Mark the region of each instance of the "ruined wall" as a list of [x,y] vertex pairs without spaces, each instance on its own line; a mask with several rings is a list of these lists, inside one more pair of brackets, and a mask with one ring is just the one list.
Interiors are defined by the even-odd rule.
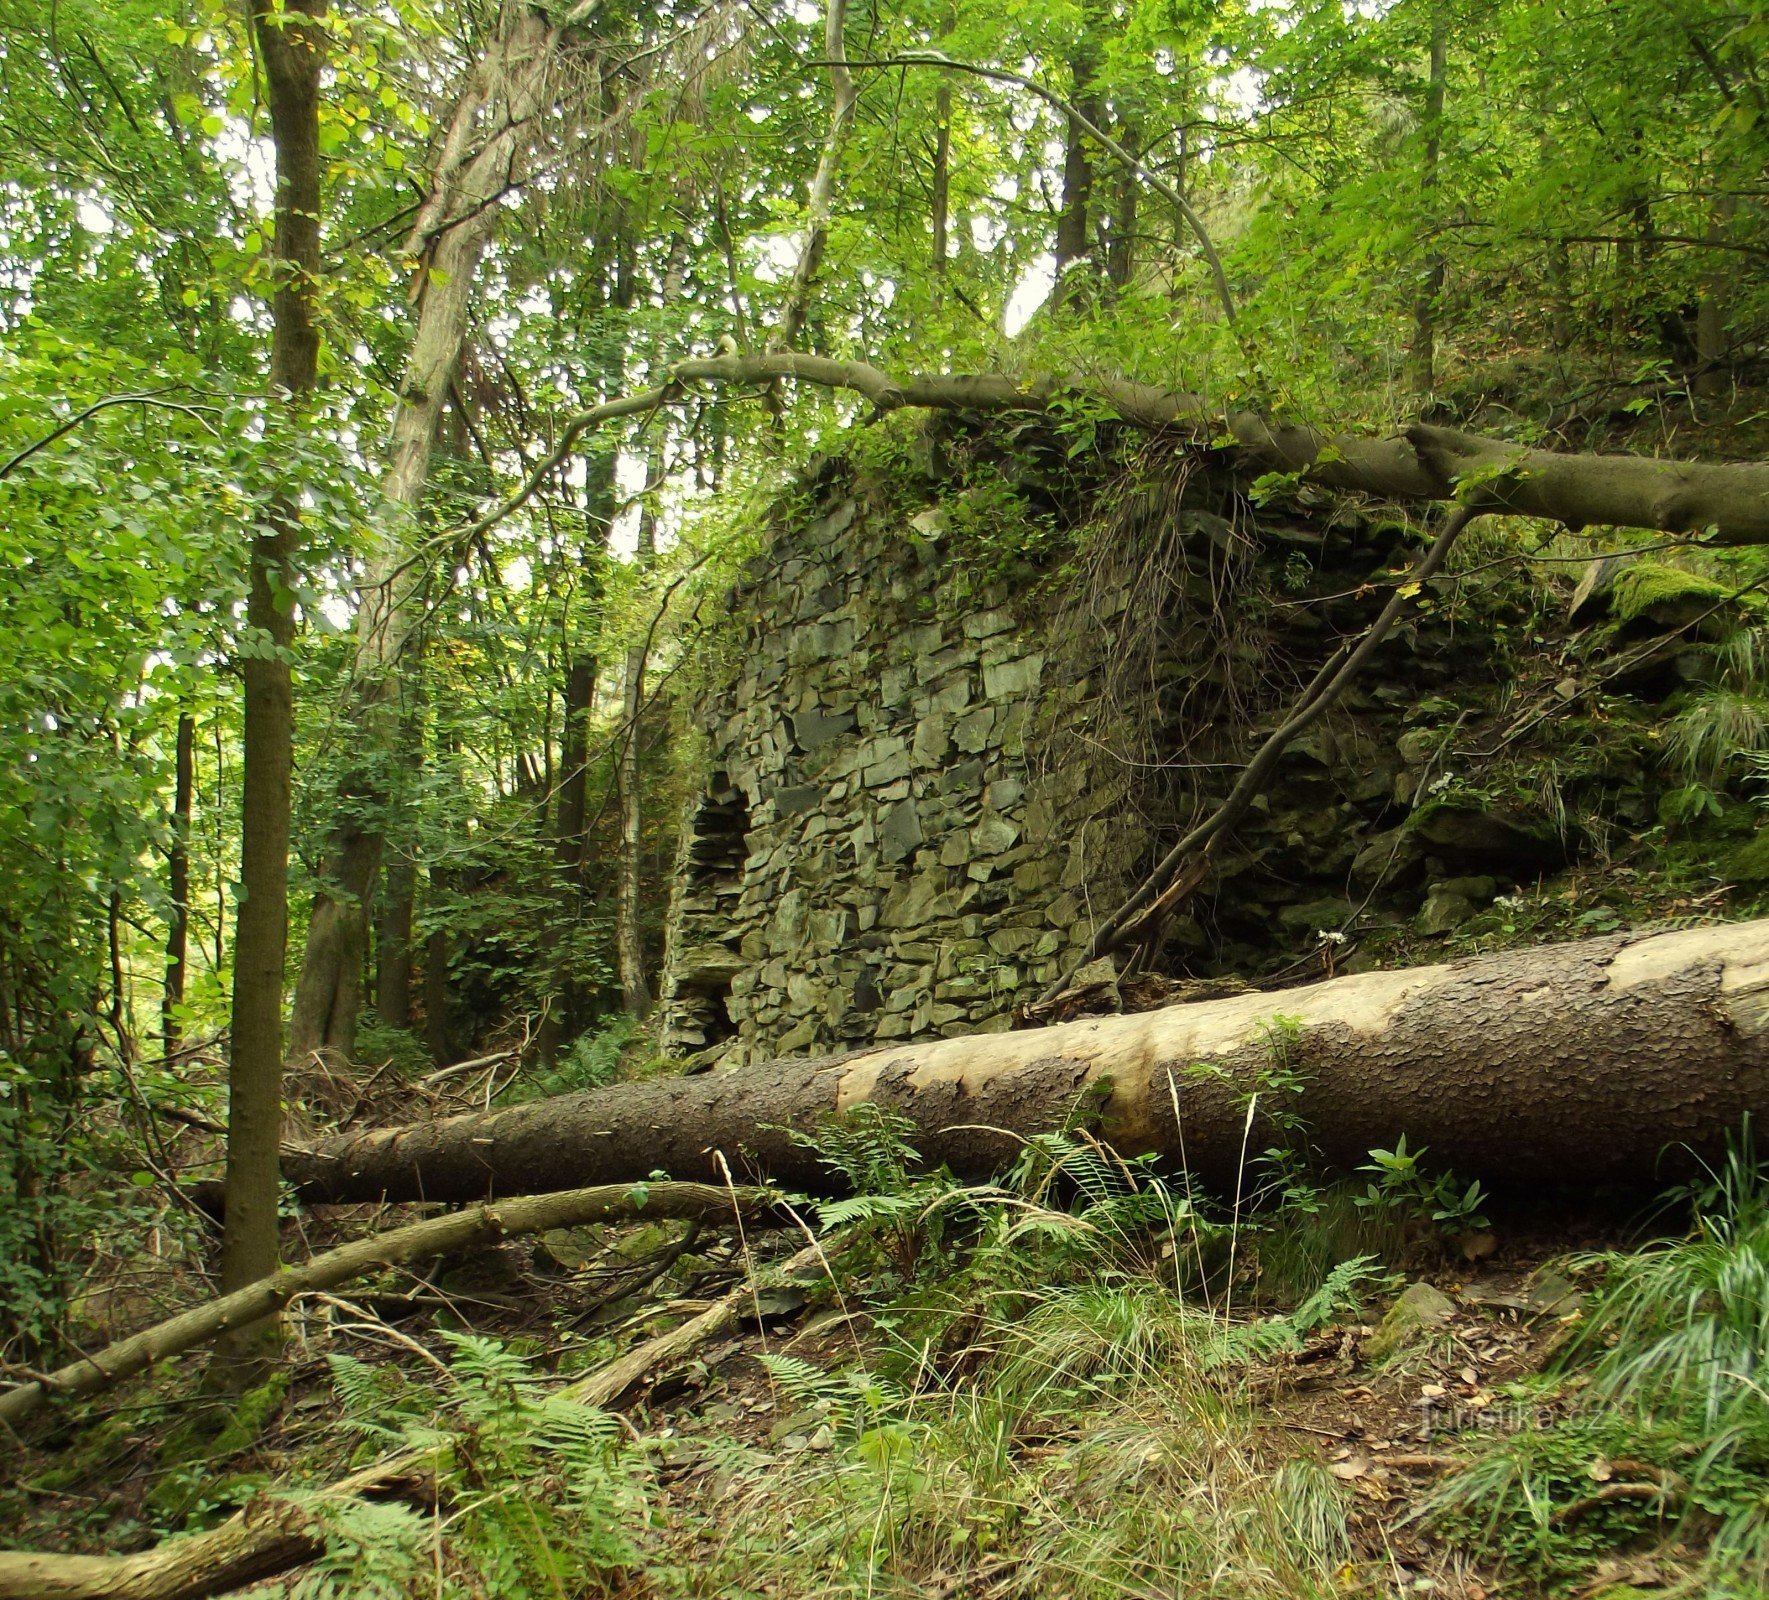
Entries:
[[[1074,492],[1087,535],[1042,542],[1043,562],[978,563],[975,475],[919,471],[880,486],[838,462],[810,484],[811,509],[790,516],[729,597],[738,638],[694,717],[706,747],[701,780],[685,821],[664,968],[664,1050],[713,1062],[850,1047],[881,1040],[1009,1027],[1013,1010],[1070,965],[1103,918],[1174,839],[1215,801],[1327,655],[1373,619],[1422,538],[1375,509],[1320,499],[1258,506],[1212,464],[1181,454]],[[1711,595],[1620,607],[1570,578],[1532,579],[1504,559],[1503,533],[1491,551],[1470,543],[1330,714],[1298,740],[1148,961],[1159,975],[1295,981],[1315,973],[1430,958],[1433,942],[1511,936],[1501,895],[1536,888],[1577,858],[1652,825],[1668,784],[1659,725],[1689,687],[1721,672],[1726,631],[1706,615]],[[980,548],[1017,551],[1016,494],[985,478],[983,500],[1008,522]],[[990,470],[1019,471],[1031,449],[1011,435]],[[1027,506],[1052,503],[1049,472],[1026,471]]]
[[1036,748],[1043,689],[1060,681],[1059,699],[1086,692],[1058,662],[1047,613],[1023,573],[979,582],[974,568],[949,560],[940,508],[905,514],[846,493],[813,522],[780,537],[731,596],[743,632],[734,677],[697,716],[707,740],[706,782],[686,818],[664,977],[665,1050],[740,1058],[1006,1026],[1016,991],[1049,980],[1088,934],[1082,897],[1123,881],[1142,832],[1123,810],[1126,776],[1071,759],[1044,773]]

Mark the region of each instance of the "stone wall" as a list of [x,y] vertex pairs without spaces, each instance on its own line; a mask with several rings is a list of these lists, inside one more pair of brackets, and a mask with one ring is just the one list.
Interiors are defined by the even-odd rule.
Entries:
[[[696,715],[707,753],[683,833],[664,967],[664,1049],[713,1063],[1009,1027],[1013,1008],[1070,965],[1102,918],[1186,826],[1209,808],[1328,654],[1373,619],[1422,537],[1374,509],[1321,500],[1255,507],[1236,483],[1179,457],[1141,479],[1074,491],[1092,532],[1056,546],[1046,568],[979,577],[978,548],[1016,549],[1023,529],[1011,523],[978,542],[965,508],[975,480],[923,471],[869,492],[855,471],[834,463],[814,482],[812,510],[781,530],[731,594],[737,645]],[[1430,957],[1432,941],[1505,933],[1501,895],[1541,885],[1585,852],[1654,824],[1668,782],[1659,726],[1687,688],[1721,673],[1726,629],[1707,616],[1711,595],[1637,605],[1567,579],[1535,579],[1471,547],[1462,572],[1442,575],[1330,714],[1298,740],[1148,961],[1158,975],[1295,981],[1314,973]],[[1022,463],[1028,445],[1010,436],[990,470]],[[1029,474],[1026,505],[1055,503],[1044,480]],[[983,500],[1011,520],[1015,500],[996,484]],[[1655,637],[1676,649],[1633,654]]]
[[1016,991],[1055,978],[1061,962],[1087,938],[1082,894],[1121,880],[1142,836],[1123,814],[1124,777],[1070,759],[1048,774],[1032,758],[1042,689],[1073,674],[1059,667],[1046,613],[1022,579],[984,582],[949,559],[941,509],[887,513],[862,496],[846,493],[809,525],[781,535],[731,596],[743,625],[734,678],[702,708],[707,780],[685,819],[663,980],[665,1050],[737,1060],[920,1035],[1006,1028]]

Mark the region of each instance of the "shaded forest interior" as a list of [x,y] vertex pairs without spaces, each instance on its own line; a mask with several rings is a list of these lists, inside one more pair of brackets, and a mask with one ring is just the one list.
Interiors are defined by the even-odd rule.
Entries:
[[1749,0],[904,3],[526,0],[0,0],[0,1600],[604,1596],[1597,1600],[1769,1594],[1769,662],[1769,12]]

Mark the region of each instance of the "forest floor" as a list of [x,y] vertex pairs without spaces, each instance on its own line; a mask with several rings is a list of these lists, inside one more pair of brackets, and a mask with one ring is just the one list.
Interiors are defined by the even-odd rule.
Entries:
[[[706,1304],[800,1241],[789,1235],[718,1236],[630,1294],[619,1290],[681,1242],[660,1228],[565,1235],[438,1265],[421,1280],[328,1298],[297,1316],[284,1373],[231,1411],[207,1396],[191,1364],[93,1402],[17,1458],[0,1497],[0,1539],[10,1546],[118,1552],[214,1521],[254,1497],[327,1482],[402,1440],[451,1439],[455,1465],[435,1504],[380,1509],[379,1525],[339,1520],[333,1556],[296,1581],[295,1593],[1016,1596],[1034,1594],[1585,1596],[1769,1593],[1701,1566],[1716,1526],[1769,1491],[1749,1452],[1711,1494],[1690,1462],[1700,1447],[1618,1397],[1593,1408],[1588,1399],[1589,1313],[1637,1230],[1638,1219],[1581,1206],[1516,1212],[1459,1244],[1407,1217],[1362,1215],[1336,1190],[1282,1221],[1247,1219],[1237,1240],[1193,1227],[1148,1174],[1109,1194],[1086,1159],[1059,1152],[1077,1181],[1064,1204],[1046,1179],[1031,1192],[915,1191],[970,1213],[948,1236],[904,1232],[896,1207],[850,1219],[831,1274],[757,1291],[742,1327],[628,1392],[606,1434],[559,1436],[543,1400],[555,1373],[577,1373]],[[1312,1311],[1267,1291],[1306,1269],[1300,1259],[1345,1261]],[[1149,1228],[1138,1193],[1183,1223]]]

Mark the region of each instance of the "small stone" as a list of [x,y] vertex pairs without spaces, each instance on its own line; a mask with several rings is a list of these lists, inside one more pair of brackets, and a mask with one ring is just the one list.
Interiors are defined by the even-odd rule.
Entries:
[[878,832],[878,845],[880,853],[886,860],[895,861],[904,859],[924,842],[924,836],[916,806],[912,800],[904,799],[891,807],[880,824]]
[[1025,792],[1023,783],[1014,778],[1003,778],[990,783],[985,787],[984,804],[994,810],[1005,812],[1019,803]]
[[879,787],[910,776],[911,767],[908,750],[900,741],[895,741],[895,748],[888,751],[862,771],[862,783],[869,788]]
[[985,696],[992,701],[1000,701],[1028,694],[1035,690],[1040,682],[1044,661],[1043,653],[1036,653],[1014,660],[984,667]]
[[827,714],[815,709],[796,712],[789,718],[795,742],[801,750],[808,753],[818,749],[844,734],[854,729],[856,719],[851,712]]
[[1019,827],[997,813],[986,812],[971,832],[971,841],[976,854],[986,856],[999,855],[1012,848],[1020,837]]
[[974,755],[986,749],[990,742],[995,720],[994,707],[985,706],[960,719],[954,731],[954,741],[961,752]]
[[1455,893],[1445,893],[1435,888],[1428,897],[1415,923],[1418,933],[1432,937],[1446,935],[1470,921],[1476,915],[1478,907],[1468,897]]
[[1365,1346],[1365,1356],[1372,1361],[1383,1360],[1414,1344],[1449,1322],[1455,1314],[1455,1303],[1446,1295],[1431,1285],[1420,1280],[1410,1285],[1389,1309],[1377,1331]]
[[967,637],[980,640],[1011,631],[1015,624],[1012,613],[1003,607],[971,615],[963,620],[963,631]]

